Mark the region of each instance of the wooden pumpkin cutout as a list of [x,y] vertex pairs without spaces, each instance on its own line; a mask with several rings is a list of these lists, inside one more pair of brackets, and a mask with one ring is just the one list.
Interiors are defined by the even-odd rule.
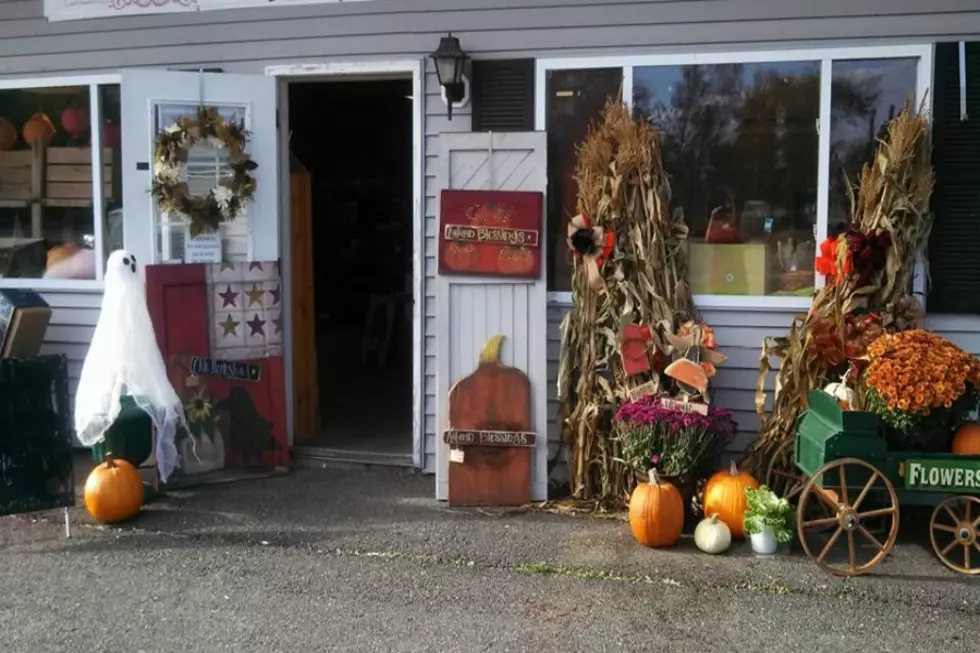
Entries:
[[665,375],[681,384],[695,390],[702,396],[706,395],[709,381],[706,373],[703,367],[695,362],[685,358],[681,358],[672,362],[665,370]]
[[523,371],[502,365],[500,361],[500,351],[503,335],[494,335],[483,347],[476,370],[453,386],[449,394],[449,427],[443,439],[451,447],[449,473],[449,505],[511,506],[529,503],[531,495],[531,463],[535,440],[531,427],[531,405],[530,380]]

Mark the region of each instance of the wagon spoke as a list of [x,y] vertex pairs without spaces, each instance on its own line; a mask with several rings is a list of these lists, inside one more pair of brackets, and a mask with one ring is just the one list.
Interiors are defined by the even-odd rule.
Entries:
[[972,502],[968,500],[964,502],[965,504],[964,512],[965,512],[964,520],[963,521],[967,522],[971,522],[971,508]]
[[846,483],[845,464],[838,465],[839,474],[840,494],[840,500],[843,506],[849,506],[848,497],[848,491]]
[[814,494],[817,495],[824,504],[836,513],[840,509],[840,504],[833,499],[823,488],[816,484]]
[[803,523],[803,528],[807,529],[812,528],[817,528],[826,526],[838,523],[839,520],[835,517],[831,517],[827,518],[816,519],[804,522]]
[[954,546],[958,544],[958,540],[954,539],[945,547],[941,551],[941,555],[945,556],[947,554],[952,550]]
[[965,569],[969,570],[971,569],[970,556],[970,547],[966,545],[963,545],[964,551],[964,565]]
[[944,509],[950,516],[956,524],[960,523],[962,521],[956,513],[952,509],[948,503],[943,505]]
[[858,513],[858,517],[862,520],[874,517],[883,516],[891,514],[895,514],[896,510],[895,506],[890,506],[892,507],[876,509],[860,513]]
[[858,524],[857,528],[860,533],[870,542],[877,547],[879,551],[883,551],[886,548],[862,525]]
[[851,573],[855,572],[857,568],[856,561],[856,556],[854,532],[850,529],[847,533],[849,554],[849,562]]
[[933,528],[936,530],[955,534],[957,531],[955,527],[936,523]]
[[835,532],[828,541],[819,555],[816,559],[817,563],[820,564],[829,552],[843,531],[842,527],[838,526]]
[[976,541],[973,542],[973,546],[979,553],[980,551],[980,543],[979,543]]
[[976,531],[980,526],[980,517],[978,517],[972,524],[972,528]]
[[861,504],[871,490],[878,476],[877,472],[873,472],[870,478],[853,504],[854,511],[858,510]]

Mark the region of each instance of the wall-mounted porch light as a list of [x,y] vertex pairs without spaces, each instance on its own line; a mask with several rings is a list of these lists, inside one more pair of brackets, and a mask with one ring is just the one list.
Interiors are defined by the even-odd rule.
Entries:
[[464,77],[464,70],[469,57],[462,49],[458,39],[450,33],[446,36],[441,38],[439,47],[429,56],[434,62],[439,83],[443,88],[448,110],[448,117],[451,121],[453,104],[461,102],[465,98],[466,90],[466,83]]

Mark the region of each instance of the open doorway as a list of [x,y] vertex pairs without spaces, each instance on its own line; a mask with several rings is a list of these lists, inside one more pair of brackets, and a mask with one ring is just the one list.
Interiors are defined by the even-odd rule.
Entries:
[[346,452],[346,458],[371,460],[376,455],[393,456],[411,463],[413,440],[413,331],[418,327],[413,320],[413,80],[408,78],[371,81],[290,81],[288,104],[291,153],[309,174],[313,286],[317,360],[318,436],[308,444],[321,449]]

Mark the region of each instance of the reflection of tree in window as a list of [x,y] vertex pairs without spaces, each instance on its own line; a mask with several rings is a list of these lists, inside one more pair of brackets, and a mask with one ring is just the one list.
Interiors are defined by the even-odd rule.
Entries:
[[834,62],[832,79],[828,234],[835,235],[845,231],[850,221],[850,202],[847,185],[856,183],[862,166],[872,160],[876,140],[884,136],[890,119],[900,112],[906,100],[915,96],[918,61],[914,59],[894,59],[890,60],[841,61]]
[[665,167],[671,179],[673,210],[682,209],[694,237],[704,237],[713,208],[722,207],[721,218],[737,225],[753,202],[764,202],[771,215],[761,217],[758,224],[738,224],[749,240],[765,237],[765,217],[777,218],[767,229],[799,232],[798,237],[812,236],[812,205],[816,185],[817,135],[814,126],[819,113],[819,63],[805,62],[789,64],[744,64],[650,68],[636,69],[635,109],[651,118],[661,131]]
[[547,265],[548,290],[567,291],[571,289],[571,259],[566,242],[567,221],[577,213],[577,184],[574,179],[578,145],[586,138],[590,124],[598,120],[607,101],[618,96],[622,82],[622,68],[608,69],[562,70],[550,71],[547,78],[546,101],[548,145],[548,195],[547,226],[549,255]]

